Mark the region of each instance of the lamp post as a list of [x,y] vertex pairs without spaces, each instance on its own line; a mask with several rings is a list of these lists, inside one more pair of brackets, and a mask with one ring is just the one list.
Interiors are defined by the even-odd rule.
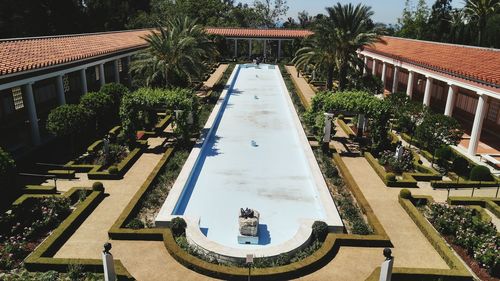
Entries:
[[248,267],[248,281],[252,280],[251,279],[251,268],[253,264],[254,255],[252,254],[247,254],[246,259],[246,263]]

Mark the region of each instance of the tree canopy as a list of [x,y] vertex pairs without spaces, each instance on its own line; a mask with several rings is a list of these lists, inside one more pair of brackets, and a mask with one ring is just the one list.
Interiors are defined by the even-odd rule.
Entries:
[[58,107],[54,109],[49,113],[46,124],[46,127],[49,132],[56,136],[65,136],[74,134],[87,124],[88,115],[85,109],[79,105],[67,104]]

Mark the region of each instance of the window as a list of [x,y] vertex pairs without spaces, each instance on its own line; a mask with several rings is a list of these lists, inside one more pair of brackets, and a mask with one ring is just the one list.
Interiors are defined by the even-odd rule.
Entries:
[[12,98],[15,110],[19,110],[23,108],[24,108],[23,98],[22,93],[22,91],[20,87],[14,87],[16,88],[12,88]]
[[123,71],[123,68],[122,59],[118,59],[118,71],[121,72]]
[[70,83],[68,75],[63,75],[63,88],[65,93],[69,92],[70,90]]
[[457,101],[456,106],[460,109],[469,113],[474,114],[475,114],[476,109],[478,100],[477,99],[470,96],[459,93],[457,96]]
[[500,108],[500,102],[496,100],[493,100],[490,105],[489,108],[488,112],[487,119],[497,123],[498,124],[499,124],[500,118],[499,114]]

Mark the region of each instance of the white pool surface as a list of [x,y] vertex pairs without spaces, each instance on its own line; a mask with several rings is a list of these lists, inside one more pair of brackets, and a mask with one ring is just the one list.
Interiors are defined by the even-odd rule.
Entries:
[[[242,65],[238,74],[236,69],[232,76],[236,79],[233,88],[226,93],[227,104],[220,107],[222,117],[215,121],[215,126],[198,155],[197,160],[170,215],[199,219],[200,230],[210,240],[227,247],[241,249],[251,249],[267,247],[283,244],[294,237],[304,220],[321,220],[343,226],[331,197],[325,198],[326,185],[322,177],[318,178],[319,170],[316,163],[311,162],[312,152],[292,106],[278,66],[261,65],[259,69],[253,66]],[[247,245],[237,243],[239,209],[248,207],[260,211],[259,237],[259,245]]]

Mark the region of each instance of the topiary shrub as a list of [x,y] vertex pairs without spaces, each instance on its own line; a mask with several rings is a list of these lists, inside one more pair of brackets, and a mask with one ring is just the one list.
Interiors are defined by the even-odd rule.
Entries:
[[184,219],[179,217],[175,217],[177,218],[172,219],[171,224],[171,229],[174,236],[175,237],[184,236],[185,234],[185,230],[187,226],[187,225]]
[[472,181],[492,181],[493,179],[491,173],[491,172],[488,168],[484,166],[479,165],[474,167],[473,167],[470,173],[469,179]]
[[142,229],[146,226],[145,225],[140,219],[135,218],[133,219],[127,223],[126,228],[137,229]]
[[453,153],[450,147],[448,146],[443,146],[437,149],[436,148],[435,155],[436,157],[443,160],[449,160],[452,158],[453,154]]
[[104,187],[102,182],[94,182],[92,186],[92,190],[95,191],[104,191]]
[[315,221],[312,226],[312,236],[313,240],[316,240],[322,242],[325,240],[328,233],[328,226],[325,222],[321,221]]
[[13,182],[15,171],[16,166],[15,162],[12,158],[9,153],[5,152],[0,146],[0,186],[4,186],[6,187],[11,184],[13,184]]
[[399,196],[404,199],[411,199],[412,197],[411,191],[407,189],[402,189],[401,191],[400,189],[400,193]]
[[467,176],[469,173],[469,162],[465,159],[462,157],[458,157],[454,159],[452,166],[452,171],[461,176]]
[[385,175],[385,179],[389,182],[395,182],[396,180],[396,175],[393,173],[388,173]]
[[108,168],[108,172],[113,175],[119,174],[118,173],[118,168],[115,166],[111,166]]

